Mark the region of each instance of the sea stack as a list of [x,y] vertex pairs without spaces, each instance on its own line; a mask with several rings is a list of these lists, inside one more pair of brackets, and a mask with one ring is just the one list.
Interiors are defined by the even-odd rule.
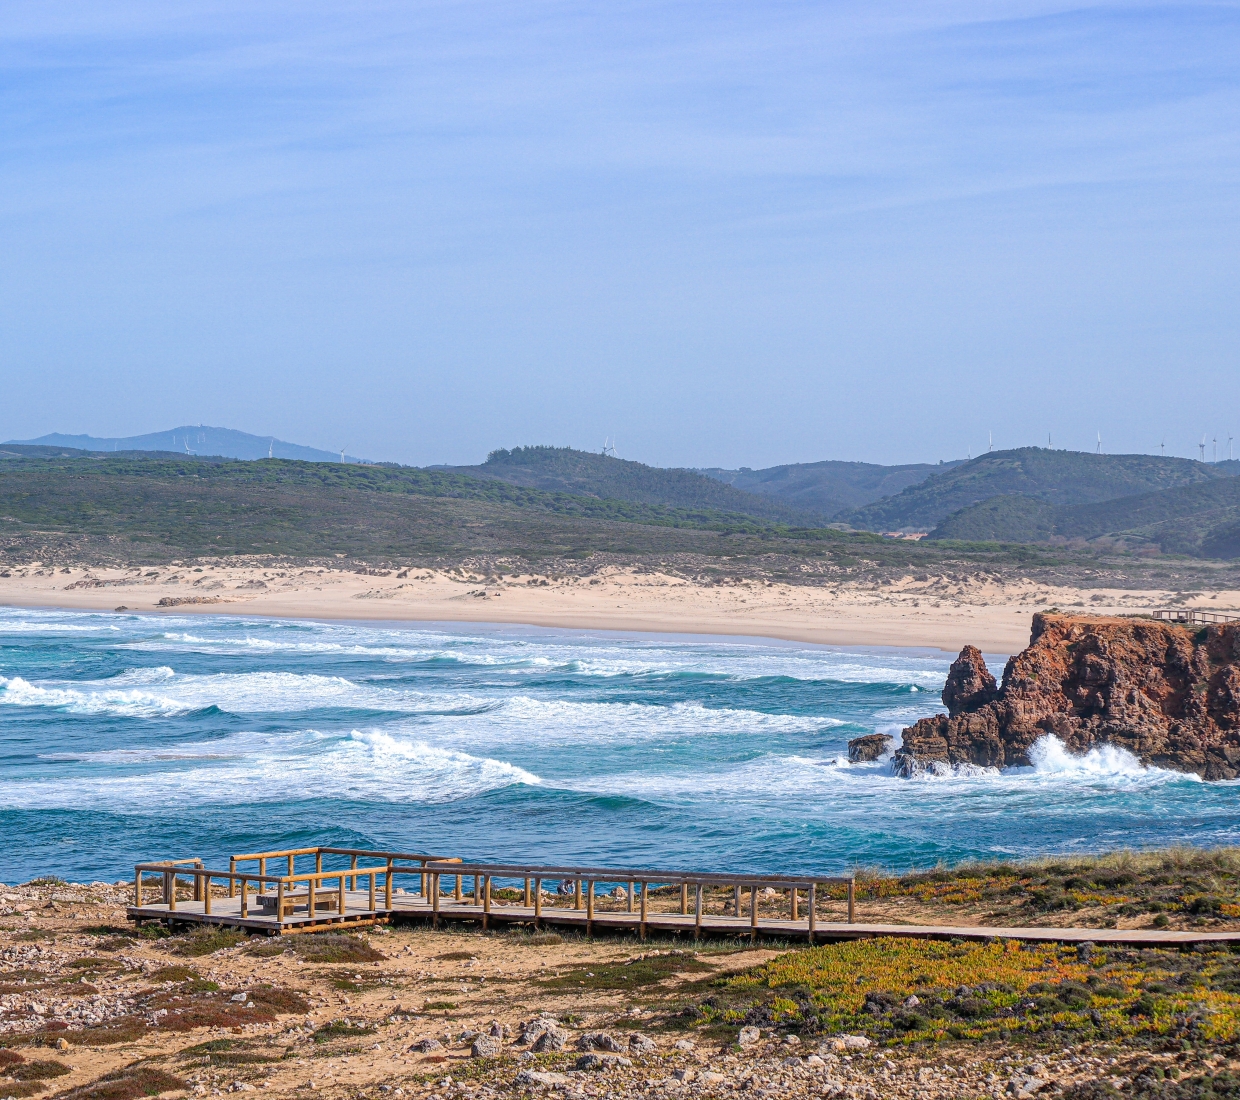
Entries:
[[977,648],[966,646],[951,667],[942,697],[949,714],[922,719],[904,731],[892,765],[900,774],[913,775],[929,766],[968,764],[991,767],[1029,765],[1029,748],[1046,733],[1056,736],[1077,755],[1103,743],[1123,747],[1147,764],[1194,773],[1209,781],[1240,777],[1240,622],[1192,629],[1160,620],[1035,613],[1030,646],[1008,661],[998,687]]

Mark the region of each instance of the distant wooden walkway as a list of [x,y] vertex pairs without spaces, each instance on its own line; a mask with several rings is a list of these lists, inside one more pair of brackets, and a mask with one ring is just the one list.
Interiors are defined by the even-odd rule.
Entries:
[[[916,938],[1147,945],[1240,942],[1240,932],[957,926],[856,923],[853,878],[812,878],[510,864],[466,864],[432,855],[321,847],[233,856],[228,871],[209,869],[198,859],[153,862],[136,865],[134,904],[127,909],[129,920],[233,927],[274,936],[416,919],[431,924],[467,922],[486,928],[507,925],[617,933],[765,938],[823,943],[883,936]],[[623,902],[596,897],[599,884],[625,886]],[[543,883],[571,884],[570,894],[546,893]],[[314,858],[315,871],[296,870],[297,859]],[[323,870],[325,856],[329,863],[349,860],[349,867]],[[403,876],[418,892],[406,892],[394,884]],[[278,862],[286,874],[267,873]],[[710,913],[708,899],[724,911]]]

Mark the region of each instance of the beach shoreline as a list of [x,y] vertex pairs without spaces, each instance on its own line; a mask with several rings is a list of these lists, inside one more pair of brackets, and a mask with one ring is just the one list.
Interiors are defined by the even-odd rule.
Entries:
[[708,583],[639,568],[612,567],[589,576],[530,573],[485,576],[464,570],[406,569],[398,571],[281,565],[231,564],[217,561],[150,568],[112,568],[29,565],[10,567],[0,576],[0,606],[88,611],[126,611],[145,614],[224,614],[295,619],[487,624],[658,634],[737,636],[840,646],[904,646],[956,652],[967,643],[993,653],[1014,653],[1028,644],[1031,614],[1052,607],[1115,615],[1136,614],[1171,604],[1219,608],[1240,605],[1240,593],[1224,592],[1177,601],[1175,593],[1159,590],[1083,589],[1030,582],[1005,583],[983,575],[967,578],[905,576],[886,583],[840,582],[798,585],[737,578],[729,583]]

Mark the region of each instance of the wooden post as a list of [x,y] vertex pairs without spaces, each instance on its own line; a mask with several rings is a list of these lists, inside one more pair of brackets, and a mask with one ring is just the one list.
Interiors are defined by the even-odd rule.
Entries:
[[205,876],[205,883],[202,876],[195,875],[196,892],[201,891],[204,908],[204,915],[211,915],[211,879],[210,875]]
[[371,913],[375,913],[376,899],[376,872],[372,870],[369,875],[369,891],[368,908]]
[[808,912],[808,940],[811,945],[814,943],[816,927],[816,883],[810,882],[808,889],[808,896],[807,900]]
[[136,907],[141,907],[143,903],[142,890],[142,872],[139,870],[135,870],[134,895],[134,903]]
[[591,879],[587,885],[586,905],[587,915],[587,936],[591,935],[594,912],[595,888],[595,882]]
[[531,905],[531,879],[527,876],[524,881],[524,907],[529,908]]
[[342,874],[339,878],[339,890],[338,909],[339,915],[343,916],[346,912],[346,884],[349,878]]
[[681,915],[687,915],[688,911],[688,884],[682,881],[680,891],[680,909]]
[[386,862],[385,887],[385,909],[392,910],[392,873],[393,861],[390,857]]
[[483,931],[487,930],[489,916],[491,905],[491,876],[486,874],[483,878],[483,897],[482,904],[483,908],[482,925]]
[[741,915],[741,886],[738,884],[734,884],[733,891],[733,915],[739,919]]
[[[193,877],[194,886],[193,891],[193,900],[196,902],[202,901],[202,877],[196,874]],[[194,865],[196,869],[201,869],[203,865],[201,860],[195,860]]]
[[574,909],[580,910],[582,906],[582,887],[580,878],[574,881]]
[[695,887],[695,925],[694,936],[695,940],[699,939],[701,934],[703,911],[703,885],[699,883]]
[[[229,883],[229,897],[234,897],[235,885],[236,880],[230,878]],[[236,864],[237,862],[235,858],[230,858],[229,865],[230,873],[236,873]]]
[[[248,886],[245,878],[241,878],[240,883],[241,894],[240,899],[240,914],[244,919],[248,914],[248,899],[247,894]],[[236,880],[230,879],[230,888]],[[259,887],[260,893],[262,888],[262,884],[260,882]]]
[[536,930],[538,929],[541,916],[542,890],[541,886],[542,878],[534,878],[534,925]]
[[629,880],[626,900],[628,913],[634,912],[634,882]]
[[848,883],[848,923],[851,924],[855,922],[855,880],[850,879]]
[[168,908],[170,912],[175,912],[177,899],[176,894],[177,885],[175,872],[172,872],[168,878],[169,887],[168,892]]
[[295,873],[295,857],[291,853],[288,857],[288,876],[292,877]]
[[284,921],[284,906],[285,884],[283,880],[277,882],[277,926],[281,928]]
[[641,896],[639,926],[639,935],[642,940],[646,939],[647,909],[648,901],[647,903],[648,884],[645,882],[640,883]]
[[438,917],[440,906],[440,882],[438,873],[432,873],[430,877],[432,901],[432,928],[438,928]]
[[795,885],[791,892],[791,919],[796,922],[799,918],[798,908],[799,904],[799,890]]
[[[429,886],[427,873],[423,871],[420,876],[420,890],[423,902],[429,902]],[[425,862],[421,865],[425,868]]]
[[321,874],[322,870],[322,852],[316,852],[315,867],[315,874]]
[[[358,865],[358,857],[354,854],[351,858],[350,870],[356,870]],[[357,890],[356,880],[357,876],[353,874],[350,878],[349,890]]]
[[756,942],[758,923],[758,887],[756,883],[751,886],[751,941]]

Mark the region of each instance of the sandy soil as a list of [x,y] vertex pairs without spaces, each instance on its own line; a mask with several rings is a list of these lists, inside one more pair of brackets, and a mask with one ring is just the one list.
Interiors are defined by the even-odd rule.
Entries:
[[[733,1025],[723,1037],[668,1024],[668,1009],[703,981],[770,960],[778,949],[724,943],[696,951],[617,938],[592,941],[400,927],[332,939],[334,957],[315,956],[317,937],[218,939],[198,949],[187,935],[166,939],[138,937],[124,919],[127,885],[55,883],[0,888],[0,1097],[44,1095],[72,1100],[138,1100],[145,1095],[208,1097],[247,1091],[353,1100],[410,1097],[461,1100],[540,1096],[625,1098],[758,1096],[794,1100],[953,1100],[960,1097],[1024,1097],[1080,1081],[1108,1080],[1123,1088],[1152,1062],[1148,1052],[1108,1043],[1016,1045],[981,1043],[917,1050],[878,1047],[863,1038],[800,1039],[753,1028],[749,1040]],[[1152,1057],[1194,1073],[1225,1061],[1209,1050]],[[634,965],[658,968],[654,979],[634,988],[614,978]],[[593,1068],[579,1061],[600,1032],[610,1036]],[[530,1042],[551,1023],[562,1045],[543,1048]],[[491,1045],[480,1055],[478,1035]]]
[[744,580],[725,584],[702,584],[660,573],[617,568],[586,577],[531,574],[494,576],[416,569],[394,572],[244,565],[210,562],[146,569],[11,567],[0,574],[0,605],[145,612],[256,614],[291,618],[487,622],[571,628],[767,637],[826,644],[923,646],[955,651],[968,642],[988,652],[1016,652],[1028,643],[1031,612],[1052,606],[1118,614],[1186,604],[1212,610],[1240,607],[1240,592],[1219,592],[1186,600],[1168,591],[1084,590],[1033,583],[1000,584],[987,577],[906,576],[889,584],[800,586]]

